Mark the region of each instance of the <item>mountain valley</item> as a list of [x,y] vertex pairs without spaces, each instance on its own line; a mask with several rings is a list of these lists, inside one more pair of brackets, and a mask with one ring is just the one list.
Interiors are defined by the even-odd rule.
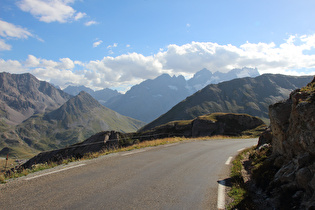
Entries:
[[[101,91],[94,91],[83,87],[69,87],[67,91],[75,96],[66,93],[45,82],[40,81],[30,74],[13,75],[6,73],[2,73],[1,94],[1,115],[0,128],[1,132],[0,141],[0,155],[5,156],[9,151],[12,155],[29,157],[41,151],[57,149],[79,142],[98,132],[113,130],[124,133],[134,132],[138,130],[142,132],[176,120],[191,120],[200,116],[217,112],[234,113],[245,113],[262,118],[266,122],[268,118],[267,109],[269,104],[286,98],[291,91],[308,83],[313,77],[297,77],[281,75],[264,75],[253,78],[249,77],[208,85],[191,96],[187,97],[192,92],[214,80],[213,75],[220,75],[203,69],[187,82],[183,76],[170,76],[166,74],[160,76],[153,80],[147,80],[133,87],[124,94],[120,94],[116,91],[105,89]],[[104,96],[113,95],[107,98],[106,107],[100,104],[101,99],[97,100],[88,93],[83,91],[76,93],[82,88],[92,93],[97,93]],[[244,68],[237,70],[233,70],[235,76],[255,75],[255,69]],[[147,121],[158,118],[145,126],[144,122],[134,119],[141,118]],[[127,117],[131,112],[134,117]],[[178,105],[175,101],[181,101]]]
[[[5,156],[9,151],[11,155],[29,157],[41,151],[61,148],[84,140],[95,133],[105,130],[116,130],[122,132],[134,132],[145,124],[143,122],[124,116],[103,106],[96,100],[86,92],[81,92],[74,97],[58,89],[46,82],[41,82],[33,76],[29,74],[25,74],[17,75],[5,73],[1,73],[0,78],[4,78],[1,84],[1,98],[0,103],[2,104],[0,126],[1,133],[0,138],[0,155]],[[19,119],[14,121],[12,119]]]

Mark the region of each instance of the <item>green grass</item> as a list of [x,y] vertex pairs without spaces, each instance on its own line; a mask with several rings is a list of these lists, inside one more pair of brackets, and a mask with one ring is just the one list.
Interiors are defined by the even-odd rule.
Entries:
[[231,175],[231,183],[232,185],[230,190],[228,194],[232,199],[233,201],[228,205],[228,209],[252,209],[252,205],[249,198],[249,195],[246,188],[242,175],[241,170],[242,172],[242,164],[241,160],[243,160],[244,159],[246,154],[254,149],[253,147],[248,149],[247,149],[238,154],[232,163],[231,172],[230,177]]
[[267,127],[264,123],[263,125],[261,125],[251,130],[249,130],[243,131],[241,135],[244,137],[252,138],[259,137],[262,133]]
[[238,154],[234,161],[232,162],[231,175],[232,185],[231,189],[228,194],[232,199],[233,201],[229,204],[228,209],[255,209],[255,205],[250,197],[250,193],[248,190],[241,173],[243,167],[242,160],[246,157],[248,157],[250,165],[249,168],[250,168],[251,178],[256,181],[257,186],[262,188],[270,183],[275,174],[277,170],[274,167],[272,163],[268,158],[271,154],[272,150],[271,147],[265,147],[259,150],[255,150],[255,146],[245,150]]
[[254,151],[251,153],[249,158],[252,160],[252,167],[251,171],[252,175],[252,178],[255,179],[256,183],[257,186],[263,189],[265,189],[273,179],[275,175],[278,170],[278,168],[274,166],[273,162],[274,161],[269,158],[272,152],[272,151],[271,147],[266,147],[258,151]]
[[306,86],[301,88],[300,90],[301,92],[305,92],[309,94],[312,93],[314,93],[315,91],[315,82],[312,82],[310,83]]

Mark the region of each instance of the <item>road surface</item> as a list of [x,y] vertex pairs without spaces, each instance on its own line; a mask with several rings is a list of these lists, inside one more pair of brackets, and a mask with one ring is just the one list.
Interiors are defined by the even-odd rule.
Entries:
[[182,143],[113,154],[91,160],[72,163],[68,165],[31,174],[0,186],[0,209],[217,209],[218,181],[227,177],[229,172],[229,167],[225,164],[229,157],[237,154],[237,150],[257,144],[257,139],[225,139],[221,140],[191,141]]

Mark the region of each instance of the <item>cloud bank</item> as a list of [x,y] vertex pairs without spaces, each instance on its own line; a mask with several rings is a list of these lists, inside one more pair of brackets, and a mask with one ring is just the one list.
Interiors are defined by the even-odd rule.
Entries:
[[51,82],[63,88],[69,84],[76,85],[85,85],[95,89],[99,89],[108,87],[117,89],[121,91],[126,91],[129,87],[147,79],[155,78],[163,73],[167,73],[171,75],[182,75],[189,77],[203,68],[206,68],[213,72],[227,72],[235,68],[249,67],[258,68],[261,74],[266,73],[275,73],[295,75],[315,75],[315,34],[313,35],[291,36],[280,45],[273,43],[251,43],[247,42],[240,46],[228,45],[221,45],[211,42],[194,42],[179,46],[174,44],[169,45],[166,50],[157,53],[151,56],[147,56],[137,53],[124,54],[116,57],[107,56],[100,60],[94,60],[84,63],[80,61],[73,61],[69,58],[62,58],[57,61],[48,60],[29,55],[25,61],[7,60],[0,59],[0,68],[4,71],[15,73],[30,72],[40,79]]
[[11,50],[12,46],[6,43],[7,40],[14,39],[26,39],[29,37],[34,37],[41,41],[44,41],[38,37],[30,32],[27,29],[20,26],[17,26],[11,23],[1,20],[0,21],[0,51],[7,50]]
[[[79,12],[77,11],[71,6],[70,5],[75,3],[75,0],[19,0],[16,4],[21,10],[25,12],[29,12],[29,13],[40,21],[48,23],[54,22],[65,23],[75,21],[77,21],[87,16],[87,14],[83,12]],[[88,26],[97,23],[94,21],[90,21],[84,24]]]

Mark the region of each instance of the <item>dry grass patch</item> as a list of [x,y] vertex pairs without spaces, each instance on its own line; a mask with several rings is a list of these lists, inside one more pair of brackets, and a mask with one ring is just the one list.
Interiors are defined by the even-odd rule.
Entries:
[[2,173],[6,170],[4,169],[8,169],[13,168],[18,165],[18,162],[15,161],[15,159],[11,159],[9,158],[6,164],[6,159],[4,158],[2,159],[1,157],[0,162],[0,173]]

